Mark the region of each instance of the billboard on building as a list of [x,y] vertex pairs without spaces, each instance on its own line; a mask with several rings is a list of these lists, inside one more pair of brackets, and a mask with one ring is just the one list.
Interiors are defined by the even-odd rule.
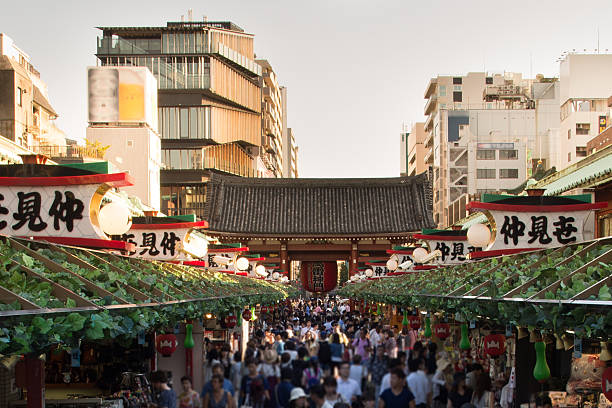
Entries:
[[146,123],[156,131],[158,126],[157,113],[157,84],[155,78],[146,67],[88,67],[88,98],[89,112],[88,119],[90,123],[112,123],[125,124]]

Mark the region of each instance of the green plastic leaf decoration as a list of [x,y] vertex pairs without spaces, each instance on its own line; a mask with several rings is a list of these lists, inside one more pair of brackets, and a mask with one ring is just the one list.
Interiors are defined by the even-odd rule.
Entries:
[[545,350],[546,352],[546,344],[543,342],[535,342],[536,358],[536,362],[535,366],[533,370],[533,375],[536,380],[540,382],[543,382],[550,378],[550,370],[547,364]]
[[193,325],[188,323],[185,327],[186,327],[186,333],[185,337],[184,346],[187,349],[192,349],[195,345],[194,339],[193,336]]
[[468,325],[464,323],[462,324],[461,325],[461,334],[460,349],[463,350],[468,350],[472,347],[471,346],[468,334]]
[[431,321],[429,317],[426,317],[425,320],[425,325],[424,336],[428,338],[430,338],[432,335],[431,325]]
[[404,309],[403,314],[402,326],[404,327],[408,327],[409,323],[407,316],[407,311],[408,310]]
[[252,306],[251,309],[251,319],[249,320],[254,321],[255,321],[257,317],[256,316],[255,310],[255,306]]

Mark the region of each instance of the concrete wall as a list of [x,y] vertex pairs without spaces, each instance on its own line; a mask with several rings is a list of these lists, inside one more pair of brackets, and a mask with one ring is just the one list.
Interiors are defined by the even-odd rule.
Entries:
[[[181,392],[180,378],[186,374],[186,363],[184,343],[185,337],[185,327],[181,324],[180,333],[176,335],[179,345],[171,357],[164,357],[157,353],[157,370],[171,371],[173,380],[174,388],[177,392],[177,394]],[[193,384],[195,391],[201,392],[203,385],[203,328],[199,322],[193,322],[193,334],[195,346],[192,350],[193,356]]]
[[147,127],[87,127],[87,139],[92,142],[99,141],[103,146],[110,145],[104,157],[118,168],[131,174],[135,179],[135,186],[122,188],[129,194],[136,196],[145,204],[156,209],[160,210],[160,177],[161,155],[161,144],[159,135]]
[[612,93],[612,63],[612,54],[569,54],[560,64],[560,76],[561,88],[560,101],[562,105],[569,99],[585,99],[608,98]]

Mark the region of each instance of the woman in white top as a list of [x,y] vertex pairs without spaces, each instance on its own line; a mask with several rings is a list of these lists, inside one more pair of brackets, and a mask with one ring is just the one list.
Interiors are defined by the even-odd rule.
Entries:
[[478,408],[494,408],[495,404],[495,400],[490,377],[488,374],[483,372],[477,376],[473,394],[472,397],[472,404]]

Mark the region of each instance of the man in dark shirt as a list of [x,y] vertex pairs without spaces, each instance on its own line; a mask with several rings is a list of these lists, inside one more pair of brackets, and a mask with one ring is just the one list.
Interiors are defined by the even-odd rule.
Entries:
[[156,371],[151,374],[151,382],[155,390],[158,392],[157,397],[155,400],[154,407],[159,408],[176,408],[177,397],[175,391],[170,388],[167,383],[168,382],[166,373],[162,371]]
[[390,380],[391,388],[387,388],[380,396],[378,408],[403,408],[407,407],[411,408],[415,408],[415,400],[413,395],[406,385],[405,374],[400,368],[394,368],[391,372]]

